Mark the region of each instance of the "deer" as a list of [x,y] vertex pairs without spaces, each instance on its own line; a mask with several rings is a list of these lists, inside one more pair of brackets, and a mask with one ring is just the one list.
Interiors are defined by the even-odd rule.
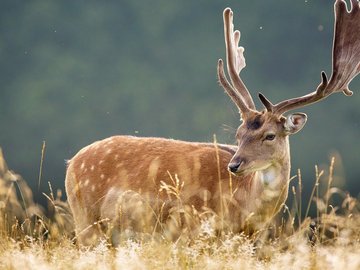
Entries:
[[[240,76],[240,72],[245,67],[244,48],[239,46],[240,32],[234,29],[232,9],[226,8],[223,12],[224,34],[225,39],[227,75],[225,73],[223,60],[219,59],[217,65],[217,74],[219,83],[239,110],[241,122],[235,136],[238,145],[232,145],[207,142],[189,142],[164,138],[125,136],[113,136],[93,143],[83,148],[72,158],[68,161],[65,183],[68,202],[74,217],[76,235],[78,243],[85,246],[93,245],[103,238],[104,232],[101,223],[105,220],[120,220],[122,225],[141,229],[146,214],[170,204],[169,212],[163,211],[164,220],[169,214],[176,196],[182,204],[198,211],[206,209],[229,216],[235,230],[240,232],[247,228],[258,229],[269,222],[280,210],[287,200],[291,167],[290,156],[289,136],[298,132],[303,128],[307,120],[307,115],[303,113],[285,113],[323,100],[334,93],[341,92],[348,96],[353,94],[348,85],[360,71],[360,9],[358,0],[351,0],[351,7],[349,11],[345,0],[335,0],[334,7],[335,14],[332,59],[332,73],[329,79],[324,71],[321,72],[321,81],[314,91],[302,96],[284,100],[274,104],[260,92],[258,96],[264,108],[257,111],[251,95]],[[152,222],[158,223],[160,218],[156,217]]]

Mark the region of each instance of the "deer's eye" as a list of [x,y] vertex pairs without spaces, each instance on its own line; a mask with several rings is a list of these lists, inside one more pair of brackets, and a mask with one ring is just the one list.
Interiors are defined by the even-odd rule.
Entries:
[[266,134],[265,140],[271,141],[275,139],[276,135],[274,134],[268,134],[267,136]]

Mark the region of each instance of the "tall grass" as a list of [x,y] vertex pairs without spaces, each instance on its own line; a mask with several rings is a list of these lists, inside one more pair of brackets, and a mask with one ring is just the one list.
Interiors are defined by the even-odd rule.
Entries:
[[[155,218],[155,227],[140,234],[132,234],[124,227],[119,227],[115,224],[107,224],[108,230],[103,241],[94,248],[77,248],[71,212],[60,191],[53,191],[49,183],[49,192],[44,195],[49,203],[45,209],[34,202],[31,189],[21,177],[9,169],[0,150],[0,269],[342,269],[360,269],[360,226],[359,201],[333,186],[334,159],[327,170],[320,170],[316,167],[313,189],[308,200],[304,202],[302,189],[304,184],[300,171],[291,181],[290,193],[293,197],[293,207],[284,206],[282,212],[265,228],[250,235],[233,233],[227,221],[226,197],[223,202],[223,216],[218,216],[209,209],[200,212],[189,205],[185,205],[181,199],[182,181],[173,175],[171,184],[162,183],[161,189],[175,202],[170,210],[161,205],[156,209],[151,209],[143,203],[141,207],[150,211]],[[134,201],[139,205],[139,195],[130,192],[122,202],[131,210],[139,208],[131,208]],[[335,194],[343,199],[340,205],[332,205]],[[115,226],[118,234],[116,241],[117,246],[112,245]],[[133,215],[138,220],[140,212]],[[121,206],[118,213],[125,213]],[[170,218],[164,219],[165,214]],[[312,218],[309,213],[314,213]]]

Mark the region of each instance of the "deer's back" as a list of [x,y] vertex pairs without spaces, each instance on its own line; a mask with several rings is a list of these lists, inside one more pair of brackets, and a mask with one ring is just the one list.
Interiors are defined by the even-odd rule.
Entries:
[[202,204],[205,196],[211,197],[216,194],[219,181],[225,181],[230,178],[227,169],[227,164],[235,152],[236,147],[227,145],[215,145],[211,143],[194,143],[167,139],[151,138],[143,138],[128,136],[115,136],[94,143],[82,149],[69,161],[66,183],[69,196],[84,201],[84,205],[93,205],[97,199],[99,206],[110,190],[124,191],[130,190],[143,194],[149,194],[163,198],[169,197],[165,191],[160,192],[161,182],[174,187],[178,178],[180,185],[184,184],[181,191],[185,200],[191,198],[193,204]]

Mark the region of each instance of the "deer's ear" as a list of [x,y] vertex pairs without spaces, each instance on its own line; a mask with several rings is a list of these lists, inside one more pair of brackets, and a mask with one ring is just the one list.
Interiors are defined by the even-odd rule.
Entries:
[[302,129],[305,124],[307,120],[307,115],[303,113],[295,113],[287,116],[285,121],[284,124],[284,128],[286,133],[288,134],[292,134],[296,133]]

